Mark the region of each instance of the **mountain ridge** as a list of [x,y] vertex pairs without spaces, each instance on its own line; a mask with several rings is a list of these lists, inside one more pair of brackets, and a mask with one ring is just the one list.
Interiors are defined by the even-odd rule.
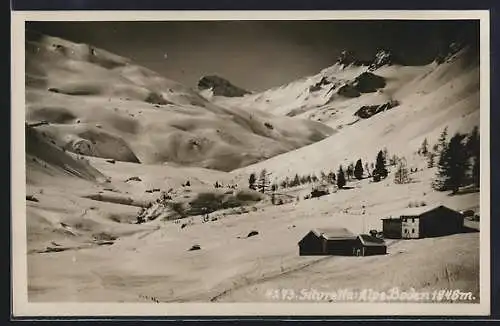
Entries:
[[324,138],[334,132],[331,128],[306,119],[300,121],[259,112],[248,113],[238,108],[221,107],[207,100],[196,91],[166,78],[151,70],[134,64],[131,60],[87,44],[80,44],[55,37],[36,35],[28,36],[26,46],[26,120],[30,122],[45,121],[49,123],[40,127],[66,150],[86,155],[133,162],[158,163],[171,162],[226,171],[256,162]]

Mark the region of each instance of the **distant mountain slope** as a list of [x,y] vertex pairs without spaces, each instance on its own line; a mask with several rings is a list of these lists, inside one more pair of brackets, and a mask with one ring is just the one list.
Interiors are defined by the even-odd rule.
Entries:
[[247,112],[239,108],[225,108],[209,102],[193,90],[165,78],[150,70],[133,64],[130,60],[85,44],[78,44],[62,39],[28,32],[26,46],[26,121],[31,122],[47,121],[42,129],[66,150],[87,155],[132,162],[151,163],[173,162],[185,165],[229,171],[318,141],[333,133],[331,128],[318,122],[280,117],[264,112]]
[[[324,69],[315,75],[303,78],[285,85],[277,87],[258,93],[246,95],[238,98],[229,98],[221,96],[211,96],[210,100],[214,103],[227,107],[237,107],[249,109],[257,109],[275,114],[309,119],[319,121],[337,129],[356,123],[359,118],[372,117],[355,113],[363,109],[369,112],[370,107],[375,108],[381,106],[391,109],[398,106],[404,102],[404,97],[410,93],[416,93],[414,87],[408,87],[424,77],[443,64],[449,63],[458,57],[463,57],[462,61],[477,59],[477,52],[464,45],[459,46],[455,43],[451,43],[448,53],[440,54],[434,62],[421,66],[405,66],[387,50],[379,50],[373,60],[365,62],[357,60],[350,51],[343,51],[334,65]],[[378,113],[381,110],[370,110]]]
[[337,63],[316,75],[258,94],[249,95],[240,99],[214,98],[215,102],[221,105],[247,107],[279,114],[321,121],[335,128],[338,132],[323,141],[272,158],[263,162],[234,171],[235,176],[246,178],[248,174],[265,168],[277,177],[291,176],[295,173],[307,173],[336,170],[340,164],[348,164],[360,158],[365,162],[373,162],[377,152],[385,147],[392,153],[400,155],[412,155],[427,136],[429,143],[434,144],[443,128],[448,127],[449,134],[459,131],[468,132],[479,123],[479,57],[477,52],[466,46],[424,66],[383,65],[371,71],[367,66],[352,64],[346,67]]

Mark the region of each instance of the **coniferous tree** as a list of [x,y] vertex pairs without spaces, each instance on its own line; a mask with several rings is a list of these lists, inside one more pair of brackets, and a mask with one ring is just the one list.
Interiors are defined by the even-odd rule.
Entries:
[[395,154],[390,158],[389,162],[391,166],[395,165],[397,164],[399,159],[398,158]]
[[389,161],[389,155],[387,147],[384,147],[383,152],[383,156],[386,163],[388,159]]
[[376,181],[377,179],[380,180],[380,178],[386,178],[388,174],[388,172],[386,168],[386,163],[385,156],[383,151],[379,151],[377,155],[374,172],[373,171],[374,180]]
[[354,177],[359,180],[361,180],[363,177],[363,166],[361,160],[362,159],[358,159],[354,168]]
[[307,183],[307,177],[308,176],[304,175],[300,177],[299,176],[300,184],[304,184]]
[[428,153],[428,143],[427,138],[425,138],[418,152],[421,155],[426,156]]
[[470,135],[468,136],[466,146],[468,155],[471,160],[472,168],[471,175],[472,181],[475,186],[480,186],[480,148],[479,129],[476,125],[472,131]]
[[365,168],[366,172],[368,175],[368,177],[371,177],[371,173],[370,171],[368,162],[365,162]]
[[294,187],[301,185],[300,184],[300,179],[297,173],[291,183],[293,188]]
[[268,173],[266,169],[263,169],[260,173],[258,183],[257,185],[258,189],[261,193],[265,193],[268,188],[270,187],[270,183],[269,178],[270,173]]
[[469,167],[465,145],[463,143],[465,135],[457,133],[451,138],[449,143],[442,149],[439,159],[437,177],[433,185],[435,189],[442,191],[451,190],[453,194],[457,193],[460,186],[463,186],[466,181],[466,174]]
[[399,158],[397,165],[396,171],[394,175],[394,182],[397,184],[405,184],[410,182],[406,159],[404,157],[400,159]]
[[340,166],[338,171],[336,180],[338,188],[341,189],[345,186],[346,182],[346,181],[344,173],[342,166]]
[[249,182],[249,188],[253,190],[257,189],[255,188],[255,184],[257,180],[256,181],[256,177],[255,173],[251,173],[249,177],[248,184]]
[[328,183],[328,177],[324,171],[321,171],[320,173],[320,177],[321,181],[326,183],[327,181]]
[[473,164],[472,165],[472,178],[473,184],[477,187],[481,186],[480,185],[480,158],[478,155],[474,160]]
[[433,168],[435,163],[435,155],[437,155],[433,152],[428,152],[427,157],[428,161],[427,162],[427,167],[429,168]]
[[446,156],[446,148],[447,144],[445,144],[443,148],[441,145],[439,145],[437,166],[438,170],[437,170],[435,178],[432,183],[432,186],[435,190],[442,191],[446,190],[445,183],[445,181],[447,177],[447,169],[448,171]]
[[331,184],[336,184],[336,176],[335,172],[331,171],[328,175],[328,179]]
[[441,155],[442,151],[447,147],[448,127],[446,126],[441,133],[438,140],[437,147],[437,154],[440,155]]
[[315,175],[313,174],[312,176],[310,175],[307,176],[307,181],[308,183],[315,182],[314,178],[315,179],[317,179]]

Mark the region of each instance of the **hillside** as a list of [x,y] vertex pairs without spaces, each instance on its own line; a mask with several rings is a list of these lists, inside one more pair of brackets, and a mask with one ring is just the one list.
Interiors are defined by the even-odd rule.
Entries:
[[212,101],[226,106],[251,107],[256,110],[320,121],[336,129],[335,134],[315,144],[286,153],[256,164],[232,171],[237,180],[265,168],[279,179],[297,173],[318,173],[335,169],[341,164],[346,165],[360,158],[365,162],[374,162],[377,151],[387,148],[389,153],[411,158],[425,139],[431,144],[436,143],[440,132],[447,126],[450,135],[456,132],[468,133],[479,124],[479,61],[477,53],[466,47],[448,56],[442,63],[435,62],[422,66],[383,65],[373,70],[361,65],[350,65],[346,67],[337,63],[315,75],[278,88],[240,98],[213,97]]
[[[274,300],[266,295],[266,289],[290,288],[298,291],[303,288],[330,291],[342,288],[358,289],[367,288],[386,290],[396,286],[404,290],[413,287],[420,291],[431,291],[444,288],[457,288],[473,292],[477,298],[479,287],[479,233],[467,233],[428,239],[401,241],[388,241],[388,255],[368,257],[299,256],[297,243],[313,227],[342,226],[356,232],[366,232],[371,229],[381,230],[381,219],[403,209],[417,197],[431,206],[438,203],[457,209],[478,209],[478,192],[450,198],[446,193],[432,192],[429,181],[429,171],[413,175],[418,182],[405,185],[392,185],[392,180],[376,184],[364,179],[351,190],[334,193],[317,199],[296,201],[278,206],[265,202],[255,204],[242,211],[230,209],[212,213],[210,222],[203,222],[200,215],[181,220],[183,224],[170,221],[164,222],[156,221],[134,226],[137,233],[119,237],[112,246],[97,246],[84,250],[29,255],[29,297],[36,302],[53,302],[63,299],[93,302],[201,302],[216,301],[239,302],[269,302]],[[195,244],[202,248],[195,251],[188,250]],[[253,230],[258,232],[256,236],[246,237]],[[361,214],[362,205],[366,206],[366,214]]]
[[26,120],[31,123],[44,121],[49,123],[38,128],[55,140],[57,145],[70,151],[87,155],[129,162],[154,163],[171,162],[186,165],[229,171],[320,140],[332,134],[333,130],[325,125],[307,120],[299,120],[276,116],[263,112],[248,112],[239,108],[224,108],[210,103],[193,90],[173,81],[169,80],[146,68],[136,65],[127,59],[86,44],[78,44],[58,38],[28,33],[26,47]]

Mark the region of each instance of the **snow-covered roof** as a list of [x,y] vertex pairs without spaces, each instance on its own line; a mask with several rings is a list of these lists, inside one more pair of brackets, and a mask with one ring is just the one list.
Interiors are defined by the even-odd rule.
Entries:
[[377,238],[370,235],[365,234],[360,234],[362,235],[359,235],[360,240],[364,246],[385,246],[385,241],[382,239]]
[[[402,216],[419,216],[427,212],[428,212],[432,211],[436,209],[443,208],[452,211],[456,211],[454,210],[442,205],[432,205],[430,206],[423,206],[406,208],[395,212],[391,214],[393,219],[398,219]],[[390,219],[392,218],[388,218],[386,219]]]
[[322,237],[328,240],[333,239],[351,239],[356,237],[356,235],[354,234],[349,230],[345,228],[318,228],[312,230],[318,237]]

